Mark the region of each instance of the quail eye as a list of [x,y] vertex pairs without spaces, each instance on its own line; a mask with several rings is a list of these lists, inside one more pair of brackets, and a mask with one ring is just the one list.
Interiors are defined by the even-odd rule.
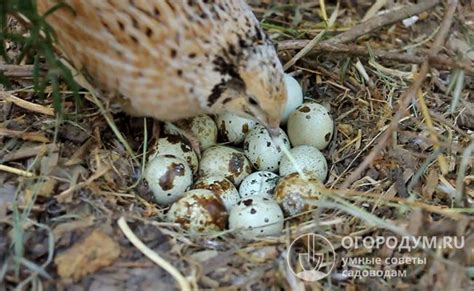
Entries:
[[249,97],[249,104],[254,106],[258,106],[258,101],[253,97]]

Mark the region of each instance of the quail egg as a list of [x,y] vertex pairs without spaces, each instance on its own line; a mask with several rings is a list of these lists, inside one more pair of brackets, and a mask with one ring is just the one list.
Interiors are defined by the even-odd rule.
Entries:
[[244,139],[247,133],[255,126],[256,122],[253,120],[245,118],[230,112],[226,112],[218,115],[216,121],[218,128],[220,134],[224,140],[230,142],[234,144],[240,144]]
[[149,156],[149,161],[158,155],[172,155],[178,158],[185,160],[194,173],[196,173],[199,167],[197,155],[189,144],[183,140],[180,136],[176,135],[168,135],[159,139],[153,150],[153,153]]
[[284,219],[283,211],[275,200],[266,197],[254,196],[256,197],[244,198],[239,201],[235,207],[231,211],[229,217],[229,229],[234,230],[237,237],[244,239],[253,239],[260,236],[272,236],[279,235],[283,229]]
[[[328,169],[327,162],[323,154],[316,148],[312,146],[306,145],[301,145],[291,149],[289,153],[293,158],[300,170],[304,172],[312,172],[323,182],[326,178],[328,173]],[[283,156],[280,165],[279,169],[281,177],[293,173],[298,171],[293,164],[287,156]]]
[[332,137],[334,130],[334,123],[327,109],[322,105],[315,103],[304,103],[290,114],[287,127],[288,135],[293,146],[304,145],[311,145],[321,150],[325,148],[329,143]]
[[229,180],[222,176],[212,175],[210,176],[205,176],[198,179],[194,184],[194,189],[206,189],[210,190],[217,196],[221,199],[225,207],[229,211],[240,199],[239,193],[235,187]]
[[279,135],[272,140],[267,130],[264,126],[257,124],[248,134],[245,139],[243,148],[247,157],[257,170],[276,171],[278,169],[283,153],[281,146],[284,146],[287,150],[291,147],[287,136],[283,130],[279,128]]
[[155,201],[160,204],[165,205],[172,203],[181,197],[185,191],[187,191],[192,183],[192,172],[187,163],[183,160],[171,155],[156,155],[147,165],[145,172],[145,179],[153,193]]
[[258,171],[251,174],[244,179],[240,185],[239,190],[240,196],[243,198],[248,197],[252,197],[256,195],[264,196],[271,198],[273,195],[274,188],[275,188],[280,177],[274,173],[267,171]]
[[307,210],[308,210],[312,207],[306,201],[313,199],[319,199],[324,188],[324,187],[317,177],[315,177],[312,173],[306,174],[303,179],[298,173],[292,173],[281,179],[277,185],[274,192],[274,197],[283,209],[286,214],[292,216]]
[[303,96],[302,89],[297,80],[290,75],[285,73],[284,77],[284,81],[286,86],[287,94],[287,98],[282,119],[282,124],[286,124],[288,120],[290,114],[299,106],[303,103]]
[[[180,120],[176,122],[176,127],[185,129],[190,130],[194,137],[198,140],[199,144],[201,150],[204,150],[217,143],[217,127],[214,121],[210,116],[206,115],[199,115],[193,118]],[[178,130],[170,124],[166,122],[164,129],[165,133],[172,134],[181,134]]]
[[252,172],[252,168],[250,163],[243,153],[233,148],[225,146],[214,146],[203,152],[201,159],[199,172],[200,176],[213,175],[220,175],[230,180],[234,185],[238,186],[244,178]]
[[183,228],[192,232],[207,232],[223,230],[226,226],[228,218],[228,214],[220,198],[214,195],[212,191],[205,189],[195,189],[184,193],[184,196],[172,204],[168,213],[167,214],[167,220],[170,222],[179,223]]

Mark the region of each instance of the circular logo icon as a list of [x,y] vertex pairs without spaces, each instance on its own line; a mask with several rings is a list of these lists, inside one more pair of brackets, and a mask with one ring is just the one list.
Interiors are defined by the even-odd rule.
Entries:
[[293,274],[302,280],[312,282],[320,280],[328,276],[334,267],[336,259],[336,256],[334,248],[328,239],[318,234],[308,233],[309,234],[304,234],[296,238],[290,245],[288,249],[287,260],[288,265]]

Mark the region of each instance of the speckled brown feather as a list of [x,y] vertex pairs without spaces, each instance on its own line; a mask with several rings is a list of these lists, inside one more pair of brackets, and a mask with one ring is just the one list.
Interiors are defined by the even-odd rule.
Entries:
[[[286,92],[283,82],[283,71],[273,46],[260,27],[257,20],[246,3],[241,0],[208,1],[204,0],[189,1],[155,0],[65,0],[71,8],[60,8],[45,18],[55,31],[59,46],[77,69],[85,71],[98,88],[124,97],[135,112],[143,116],[155,117],[160,120],[174,120],[204,113],[213,113],[225,110],[252,115],[267,126],[277,127],[286,97]],[[42,15],[58,2],[50,0],[37,0],[38,10]]]

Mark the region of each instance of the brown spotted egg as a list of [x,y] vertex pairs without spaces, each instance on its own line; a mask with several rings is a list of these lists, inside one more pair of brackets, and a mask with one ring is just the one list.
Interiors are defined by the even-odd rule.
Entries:
[[148,162],[145,172],[145,179],[153,193],[155,201],[160,204],[165,205],[171,204],[182,196],[184,192],[188,190],[192,183],[192,172],[187,163],[183,160],[171,155],[158,155]]
[[275,236],[280,234],[283,228],[284,220],[283,212],[276,201],[270,198],[259,196],[254,196],[256,197],[244,198],[239,201],[235,207],[231,210],[229,218],[229,229],[234,230],[237,237],[244,239],[254,239],[255,237],[268,236]]
[[216,175],[212,175],[210,176],[205,176],[198,179],[194,184],[194,189],[206,189],[210,190],[217,196],[221,199],[225,206],[228,211],[241,199],[239,193],[235,187],[229,180],[222,176]]
[[274,197],[287,215],[292,216],[310,209],[312,207],[306,202],[309,200],[319,199],[322,194],[324,187],[317,177],[308,173],[303,178],[297,173],[293,173],[281,179],[277,185],[274,192]]
[[316,177],[323,181],[326,179],[328,172],[328,167],[327,162],[323,154],[316,148],[312,146],[306,145],[301,145],[291,149],[289,152],[290,156],[293,158],[293,161],[288,158],[288,156],[283,156],[280,164],[279,171],[281,176],[285,176],[298,171],[293,162],[295,162],[298,169],[304,172],[311,172],[316,175]]
[[250,163],[243,153],[233,148],[225,146],[218,146],[220,145],[209,148],[203,152],[201,159],[199,172],[200,176],[217,175],[223,176],[231,181],[234,185],[238,186],[244,178],[252,172],[252,168]]
[[[210,116],[206,115],[199,115],[195,117],[187,119],[180,120],[176,122],[177,127],[183,128],[190,131],[194,137],[198,140],[199,144],[201,150],[204,150],[216,144],[217,142],[217,136],[218,132],[217,127],[214,121]],[[164,129],[165,133],[174,134],[180,134],[172,124],[166,123]]]
[[242,182],[239,187],[239,193],[242,198],[255,196],[258,195],[267,197],[272,198],[274,190],[280,178],[279,176],[271,172],[267,171],[258,171],[251,174],[245,178]]
[[246,156],[257,170],[268,171],[275,171],[279,169],[280,161],[284,153],[281,148],[282,146],[289,150],[290,146],[290,143],[287,136],[283,130],[279,128],[279,133],[277,137],[272,138],[265,127],[259,124],[257,124],[248,134],[245,139],[243,148]]
[[184,193],[184,196],[172,204],[171,208],[167,214],[167,220],[170,222],[178,223],[185,229],[191,232],[204,232],[221,231],[227,226],[228,214],[223,203],[220,198],[215,195],[212,191],[205,189],[195,189]]
[[240,144],[244,139],[246,135],[255,125],[256,121],[242,117],[236,114],[228,112],[219,114],[216,118],[216,123],[218,127],[219,133],[223,140],[235,144]]
[[199,167],[198,158],[196,154],[190,145],[183,139],[178,135],[169,135],[158,139],[157,143],[154,148],[152,153],[148,159],[151,160],[158,155],[172,155],[178,158],[185,160],[189,166],[192,170],[194,174],[197,173],[198,167]]
[[331,140],[334,130],[334,123],[327,109],[323,105],[312,102],[310,103],[305,103],[301,105],[294,111],[289,116],[287,128],[288,135],[293,146],[304,145],[311,145],[321,150],[327,146]]

